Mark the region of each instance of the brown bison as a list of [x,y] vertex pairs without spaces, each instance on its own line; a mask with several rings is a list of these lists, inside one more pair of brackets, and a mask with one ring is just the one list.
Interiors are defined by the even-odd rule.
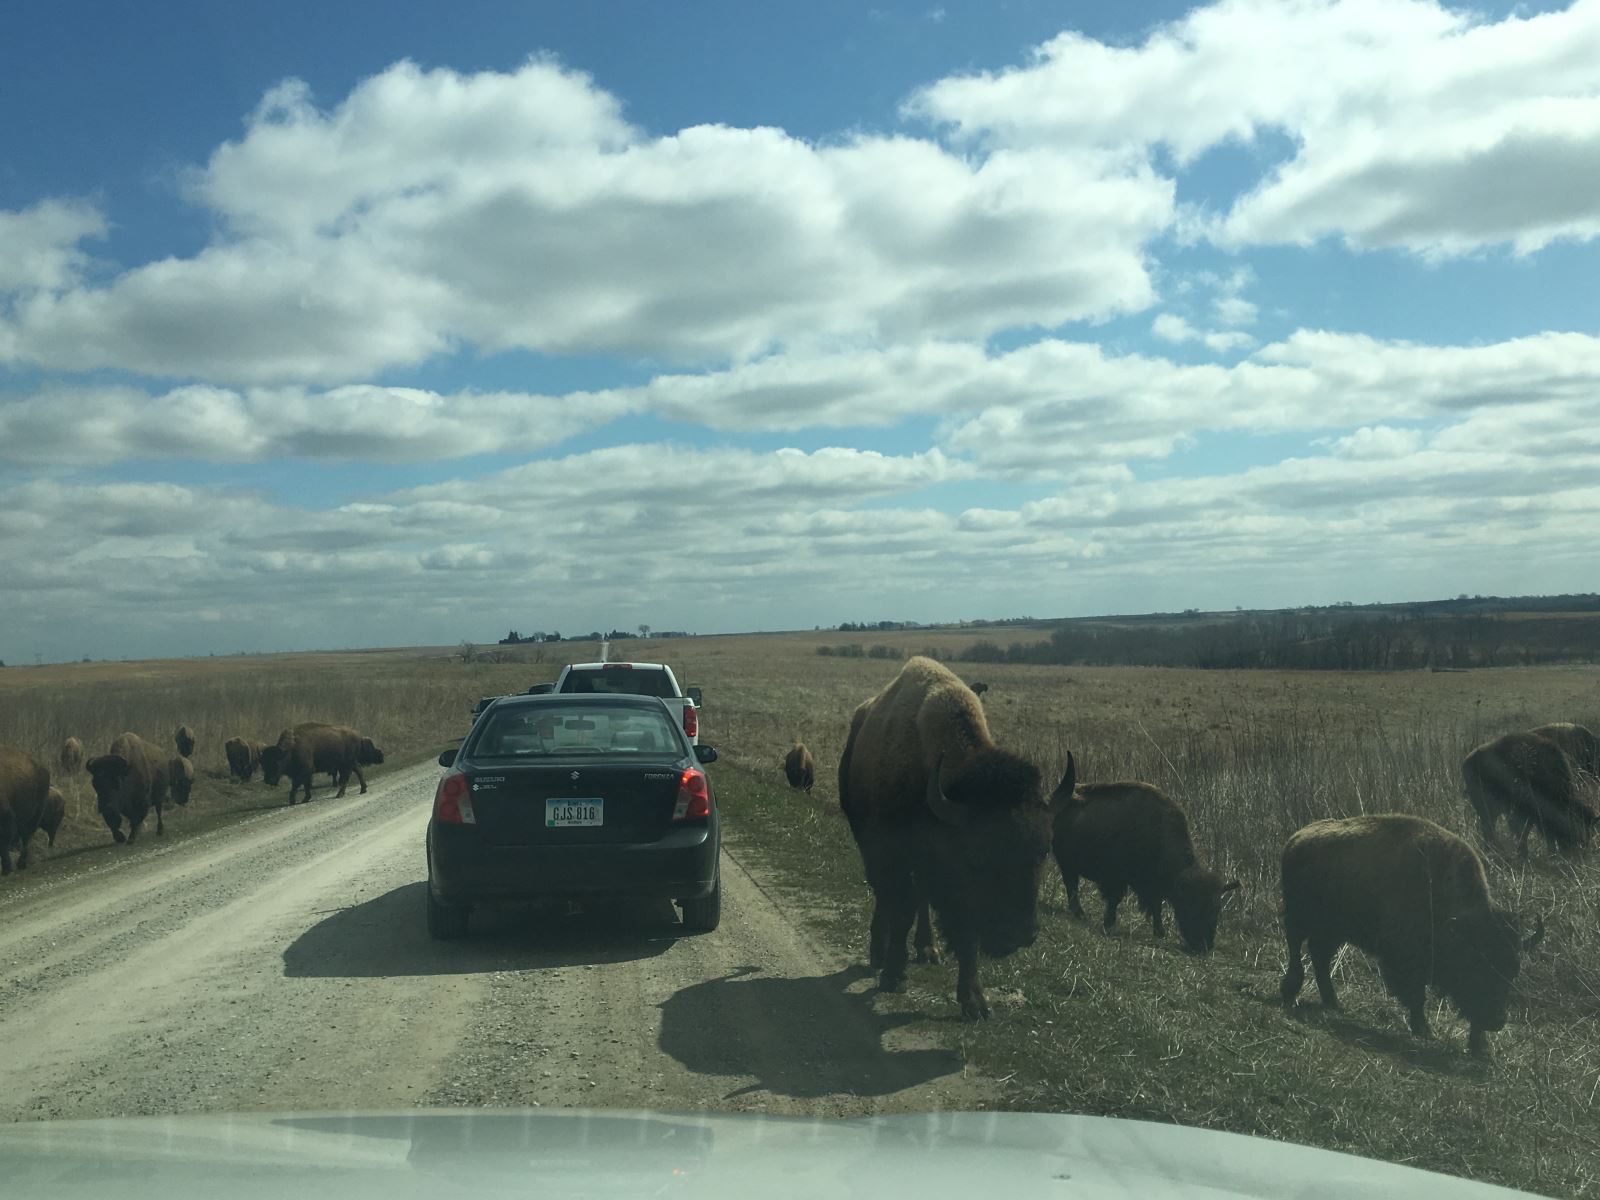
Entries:
[[[959,678],[933,659],[912,657],[888,687],[856,709],[839,770],[841,806],[857,843],[875,900],[871,929],[870,962],[881,971],[880,986],[890,992],[904,986],[907,936],[923,905],[930,903],[959,962],[957,999],[967,1020],[986,1018],[990,1011],[976,975],[979,952],[1000,958],[1033,943],[1037,934],[1037,896],[1041,867],[1050,850],[1050,810],[1035,766],[995,745],[978,699]],[[1071,755],[1057,795],[1070,795],[1075,775]],[[919,929],[918,950],[931,949],[931,937]]]
[[[273,760],[275,767],[290,779],[290,805],[294,803],[296,790],[304,788],[304,800],[309,801],[313,777],[318,772],[330,772],[338,784],[337,797],[343,797],[351,774],[358,779],[362,795],[368,790],[361,766],[381,764],[385,758],[371,739],[348,727],[313,722],[299,725],[281,734]],[[264,752],[262,761],[265,776],[268,761]]]
[[1520,968],[1520,950],[1532,948],[1543,937],[1543,921],[1524,944],[1515,915],[1490,906],[1483,860],[1466,842],[1430,821],[1407,815],[1389,814],[1317,821],[1295,832],[1283,850],[1281,879],[1288,966],[1280,987],[1284,1004],[1294,1004],[1303,984],[1302,948],[1308,944],[1322,1003],[1331,1008],[1339,1007],[1329,970],[1337,951],[1349,942],[1376,958],[1386,987],[1406,1009],[1411,1030],[1418,1037],[1430,1036],[1424,1009],[1428,984],[1452,1002],[1469,1023],[1469,1049],[1477,1054],[1486,1048],[1486,1034],[1504,1028],[1510,987]]
[[1182,941],[1192,952],[1205,953],[1212,950],[1225,894],[1241,887],[1237,879],[1224,882],[1221,875],[1198,864],[1184,810],[1152,785],[1139,782],[1084,784],[1055,804],[1053,851],[1063,879],[1072,916],[1085,918],[1077,893],[1080,876],[1097,884],[1104,902],[1103,927],[1109,933],[1115,924],[1118,905],[1131,888],[1156,937],[1164,936],[1163,905],[1170,902]]
[[68,775],[76,773],[82,768],[84,761],[84,749],[80,740],[75,737],[68,737],[63,743],[58,758],[59,765],[63,773]]
[[12,846],[18,846],[16,867],[21,870],[29,865],[31,839],[47,810],[50,791],[49,770],[30,754],[14,747],[0,746],[0,875],[12,873]]
[[186,806],[191,796],[194,780],[194,770],[191,760],[179,754],[169,761],[169,782],[172,799],[180,806]]
[[175,732],[175,745],[180,755],[186,758],[192,758],[196,742],[195,736],[191,728],[186,725],[180,725]]
[[784,769],[789,786],[798,790],[811,791],[814,783],[814,762],[810,751],[798,740],[785,756]]
[[1462,763],[1462,774],[1466,795],[1478,818],[1484,843],[1493,846],[1499,818],[1504,815],[1522,856],[1526,856],[1530,832],[1537,827],[1551,849],[1570,850],[1589,841],[1596,816],[1581,794],[1571,760],[1557,743],[1534,732],[1511,733],[1471,750]]
[[261,754],[264,747],[262,742],[234,737],[227,740],[224,746],[231,776],[242,782],[248,782],[253,776],[261,761]]
[[[97,808],[117,843],[131,843],[136,839],[140,826],[152,808],[156,814],[158,835],[165,833],[162,810],[170,789],[170,761],[158,747],[131,733],[124,733],[113,740],[108,754],[89,759],[86,765],[97,800]],[[125,819],[129,825],[126,836],[121,827]]]
[[1531,733],[1545,738],[1560,747],[1575,767],[1590,776],[1600,776],[1600,737],[1583,725],[1563,722],[1544,725],[1533,729]]

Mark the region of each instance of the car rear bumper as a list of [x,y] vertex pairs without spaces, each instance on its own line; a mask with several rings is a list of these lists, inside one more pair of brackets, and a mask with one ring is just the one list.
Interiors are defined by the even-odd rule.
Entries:
[[675,900],[704,897],[716,882],[719,838],[715,824],[674,830],[656,842],[559,846],[484,847],[475,828],[430,822],[427,840],[430,892],[440,903],[473,904],[571,897],[665,898]]

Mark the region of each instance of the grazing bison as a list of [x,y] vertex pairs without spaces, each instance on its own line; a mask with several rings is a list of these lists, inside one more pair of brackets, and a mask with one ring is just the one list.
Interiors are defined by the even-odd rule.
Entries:
[[84,749],[80,740],[75,737],[68,737],[63,743],[58,759],[59,765],[64,774],[74,774],[82,768],[84,761]]
[[814,783],[814,762],[810,751],[798,740],[787,754],[784,761],[784,770],[789,786],[794,789],[811,791]]
[[1533,936],[1522,943],[1517,916],[1490,906],[1482,857],[1460,838],[1430,821],[1407,815],[1389,814],[1317,821],[1295,832],[1283,850],[1281,879],[1288,966],[1280,987],[1284,1004],[1293,1004],[1303,985],[1302,947],[1308,943],[1321,999],[1327,1007],[1339,1007],[1330,972],[1335,953],[1348,942],[1376,958],[1386,987],[1406,1009],[1413,1035],[1430,1036],[1424,1008],[1428,984],[1452,1001],[1469,1023],[1469,1049],[1476,1054],[1486,1049],[1486,1034],[1504,1028],[1510,987],[1520,968],[1520,949],[1531,949],[1543,936],[1542,917]]
[[1220,874],[1198,865],[1185,811],[1152,785],[1139,782],[1085,784],[1056,803],[1052,849],[1063,878],[1072,915],[1082,920],[1085,916],[1077,895],[1080,876],[1097,884],[1104,902],[1103,926],[1108,933],[1114,927],[1118,905],[1131,888],[1158,938],[1164,935],[1163,904],[1170,902],[1182,941],[1191,952],[1208,953],[1213,947],[1224,895],[1241,887],[1237,879],[1225,882]]
[[186,725],[180,725],[175,732],[175,745],[180,755],[186,758],[192,758],[196,742],[194,732]]
[[188,758],[180,755],[172,758],[169,763],[169,782],[172,799],[180,806],[186,806],[189,801],[194,781],[194,771],[192,763]]
[[229,766],[231,776],[242,782],[248,782],[253,776],[261,761],[261,755],[264,747],[262,742],[234,737],[225,742],[225,752]]
[[1462,771],[1465,793],[1478,818],[1485,845],[1494,845],[1497,824],[1502,813],[1518,842],[1519,854],[1526,857],[1529,834],[1536,826],[1552,849],[1570,850],[1589,841],[1596,815],[1581,795],[1571,760],[1557,743],[1535,732],[1511,733],[1473,749],[1463,760]]
[[1583,725],[1572,723],[1555,723],[1537,727],[1529,732],[1541,736],[1554,743],[1567,755],[1574,767],[1591,776],[1600,776],[1600,737]]
[[[158,835],[165,833],[162,810],[170,789],[170,762],[158,747],[131,733],[124,733],[113,740],[108,754],[89,759],[86,765],[97,800],[97,807],[117,844],[136,840],[140,826],[153,807],[156,814]],[[126,836],[121,827],[125,819],[129,825]]]
[[[273,761],[290,782],[290,805],[294,803],[296,790],[304,788],[304,799],[309,802],[313,777],[318,772],[329,772],[338,784],[337,797],[343,797],[351,774],[358,779],[362,795],[368,790],[361,766],[383,763],[384,756],[371,739],[346,726],[334,726],[321,723],[303,723],[281,734]],[[267,758],[263,751],[263,771],[267,771]]]
[[[977,977],[978,956],[1003,957],[1036,940],[1039,873],[1050,846],[1050,813],[1035,766],[995,745],[978,699],[959,678],[935,660],[914,656],[884,690],[856,709],[839,770],[841,806],[857,843],[874,896],[870,956],[884,990],[899,990],[906,976],[906,938],[923,905],[930,902],[959,963],[957,998],[965,1019],[987,1018],[990,1011]],[[1058,794],[1070,796],[1075,775],[1071,755]],[[919,928],[918,949],[931,949],[931,937]]]
[[14,845],[20,847],[15,866],[20,870],[29,864],[31,839],[46,812],[50,795],[49,770],[28,752],[8,746],[0,746],[0,875],[10,874],[13,868],[11,853]]
[[983,695],[989,689],[989,685],[985,682],[979,681],[974,681],[969,686],[974,695],[979,696]]

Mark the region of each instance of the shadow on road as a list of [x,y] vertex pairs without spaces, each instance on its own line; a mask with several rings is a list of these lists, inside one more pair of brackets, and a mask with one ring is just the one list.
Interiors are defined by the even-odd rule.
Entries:
[[888,1049],[882,1039],[896,1027],[925,1020],[916,1013],[886,1014],[875,1011],[871,993],[850,993],[845,988],[862,973],[853,967],[825,976],[797,978],[761,976],[757,967],[743,967],[724,977],[684,987],[663,1003],[660,1048],[693,1073],[754,1078],[754,1082],[731,1093],[725,1099],[760,1090],[798,1099],[843,1094],[882,1096],[962,1071],[962,1056],[949,1049]]
[[535,969],[631,961],[661,955],[676,941],[681,929],[670,901],[635,901],[596,906],[568,915],[559,909],[525,908],[474,911],[470,936],[459,942],[436,942],[427,935],[424,920],[425,882],[402,886],[364,903],[337,910],[305,931],[282,954],[286,977],[396,977]]

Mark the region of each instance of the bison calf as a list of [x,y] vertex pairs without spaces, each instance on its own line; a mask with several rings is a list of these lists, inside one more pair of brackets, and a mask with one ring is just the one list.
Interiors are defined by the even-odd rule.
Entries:
[[74,774],[82,768],[85,757],[83,745],[77,737],[68,737],[63,743],[58,759],[60,767],[64,774]]
[[1429,984],[1450,1000],[1469,1022],[1469,1049],[1476,1054],[1486,1049],[1486,1034],[1505,1027],[1510,987],[1520,968],[1520,951],[1538,944],[1544,924],[1523,944],[1516,915],[1491,907],[1482,858],[1460,838],[1431,822],[1410,815],[1390,814],[1317,821],[1293,834],[1282,853],[1281,881],[1288,966],[1280,987],[1284,1004],[1293,1004],[1303,985],[1302,949],[1308,945],[1322,1002],[1331,1009],[1339,1007],[1330,972],[1334,957],[1346,942],[1375,957],[1386,987],[1404,1007],[1415,1036],[1430,1036],[1424,1008]]
[[1462,762],[1464,791],[1478,819],[1485,845],[1493,846],[1499,818],[1503,815],[1518,844],[1519,854],[1526,857],[1529,835],[1536,826],[1552,850],[1569,850],[1588,843],[1596,815],[1580,794],[1571,759],[1558,743],[1536,732],[1511,733],[1473,749]]
[[224,748],[231,776],[242,782],[248,782],[253,776],[260,763],[263,744],[257,741],[234,737],[227,740]]
[[810,751],[798,740],[786,755],[784,762],[784,770],[790,788],[810,792],[814,783],[814,762]]
[[1225,882],[1218,873],[1198,865],[1186,816],[1179,806],[1153,786],[1138,782],[1085,784],[1056,804],[1052,849],[1064,882],[1072,915],[1084,919],[1077,888],[1081,876],[1097,885],[1104,901],[1103,926],[1108,933],[1115,925],[1118,905],[1131,888],[1157,937],[1164,936],[1163,905],[1170,903],[1185,947],[1202,954],[1212,950],[1225,894],[1241,887],[1237,879]]

